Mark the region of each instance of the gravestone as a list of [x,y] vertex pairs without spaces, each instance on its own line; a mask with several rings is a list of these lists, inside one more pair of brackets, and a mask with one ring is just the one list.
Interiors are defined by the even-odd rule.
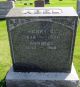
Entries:
[[73,66],[72,65],[73,55],[75,40],[76,32],[77,28],[77,24],[78,16],[76,12],[73,8],[69,7],[56,7],[50,8],[44,7],[46,8],[41,7],[39,7],[34,8],[12,8],[6,17],[8,27],[8,31],[10,44],[11,52],[13,63],[13,67],[9,72],[7,75],[6,80],[7,87],[31,87],[73,87],[77,87],[79,79]]
[[44,3],[46,3],[42,0],[36,0],[34,3],[35,7],[44,7]]
[[8,1],[12,1],[16,2],[16,0],[6,0]]
[[77,11],[79,18],[80,16],[80,0],[78,0],[77,3]]
[[[49,9],[43,8],[39,8],[31,9],[25,8],[27,9],[12,9],[9,13],[7,17],[7,21],[9,28],[8,26],[8,31],[10,35],[10,39],[11,47],[13,62],[14,70],[17,71],[36,71],[47,72],[45,71],[51,72],[55,71],[64,72],[70,72],[71,68],[72,61],[73,57],[73,51],[75,38],[77,21],[77,17],[75,16],[75,12],[70,9],[70,13],[66,14],[66,10],[68,10],[68,8],[60,8],[62,9],[57,8],[53,9],[54,8]],[[24,68],[25,66],[25,70]]]
[[49,0],[45,0],[45,4],[49,4],[50,1]]
[[14,7],[14,2],[12,1],[0,1],[0,19],[3,18],[5,18],[10,9]]

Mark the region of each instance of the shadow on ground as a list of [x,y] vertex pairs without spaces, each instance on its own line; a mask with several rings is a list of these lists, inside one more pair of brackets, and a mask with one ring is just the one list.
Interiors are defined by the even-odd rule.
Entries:
[[5,78],[4,79],[0,81],[0,87],[6,87],[6,83]]

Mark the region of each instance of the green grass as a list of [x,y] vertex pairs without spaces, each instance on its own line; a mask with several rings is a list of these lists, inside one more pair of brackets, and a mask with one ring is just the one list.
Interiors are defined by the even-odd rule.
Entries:
[[[5,77],[9,69],[12,64],[11,58],[9,45],[8,36],[6,25],[6,21],[5,20],[1,20],[0,23],[0,87],[4,87],[4,83],[3,85]],[[79,30],[80,26],[80,22],[79,20],[78,27],[76,37],[75,49],[74,50],[74,64],[76,68],[77,72],[79,76],[80,79],[80,28]],[[49,6],[50,7],[57,6],[61,7],[59,6],[73,6],[76,10],[76,2],[77,4],[76,0],[69,0],[71,1],[67,0],[62,1],[56,0],[50,0],[50,3],[52,4],[47,4],[44,6],[48,7]],[[30,1],[28,0],[24,1],[19,1],[15,2],[16,6],[19,7],[25,7],[26,6],[31,7],[29,6],[33,7],[34,5],[35,4],[31,5],[29,4],[34,2],[33,1],[33,0]],[[27,5],[24,5],[24,3],[27,3]],[[1,1],[3,0],[0,0]]]
[[[77,4],[77,0],[65,0],[61,1],[57,0],[50,0],[50,4],[46,4],[45,7],[51,7],[58,6],[56,7],[65,6],[71,7],[71,6],[75,8],[76,10]],[[31,1],[27,0],[19,0],[15,2],[17,8],[18,7],[27,7],[25,6],[30,7],[34,7],[34,0],[29,0]],[[24,5],[24,3],[27,3],[27,5]],[[33,3],[33,5],[30,5],[30,3]]]
[[77,32],[75,44],[74,55],[74,64],[78,74],[78,75],[80,79],[80,20],[79,20]]
[[[6,74],[9,69],[11,65],[11,59],[9,47],[8,37],[7,32],[6,26],[6,22],[3,20],[4,21],[0,21],[0,81],[4,82],[3,81],[4,77],[5,79]],[[0,82],[0,87],[1,87],[2,82],[1,84]]]

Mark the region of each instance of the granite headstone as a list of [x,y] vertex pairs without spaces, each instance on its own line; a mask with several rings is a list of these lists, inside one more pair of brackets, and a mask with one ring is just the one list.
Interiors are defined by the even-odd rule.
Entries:
[[[11,52],[13,60],[13,66],[15,71],[22,71],[47,72],[66,72],[70,72],[71,68],[71,63],[72,65],[74,47],[76,31],[77,27],[77,21],[78,17],[74,9],[72,8],[63,7],[59,8],[44,8],[40,7],[42,8],[23,8],[25,9],[19,8],[15,8],[11,10],[10,11],[7,16],[8,31],[9,35],[11,50]],[[69,11],[68,13],[66,12]]]
[[45,4],[49,4],[50,1],[49,0],[45,0]]
[[0,1],[0,19],[3,18],[5,18],[10,9],[14,7],[14,2],[12,1]]
[[77,9],[78,15],[80,18],[80,0],[77,0]]
[[44,0],[36,0],[34,3],[35,7],[44,7]]
[[[73,57],[74,46],[76,33],[77,26],[77,22],[78,16],[73,8],[69,7],[63,7],[45,8],[42,7],[38,8],[15,8],[11,10],[10,11],[7,16],[6,18],[7,20],[8,31],[10,43],[11,51],[13,62],[13,67],[11,68],[6,76],[6,86],[9,87],[78,87],[79,79],[74,67],[72,63]],[[20,72],[15,72],[18,71]]]
[[16,0],[7,0],[9,3],[9,1],[13,1],[16,2]]

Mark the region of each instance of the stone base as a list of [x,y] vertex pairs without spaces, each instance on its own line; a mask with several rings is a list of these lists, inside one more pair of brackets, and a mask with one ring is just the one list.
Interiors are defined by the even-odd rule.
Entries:
[[74,66],[72,66],[71,73],[58,73],[60,72],[52,73],[45,73],[31,72],[25,72],[27,73],[21,72],[15,72],[14,73],[13,68],[11,68],[6,77],[6,83],[7,87],[78,87],[79,79],[75,70]]

